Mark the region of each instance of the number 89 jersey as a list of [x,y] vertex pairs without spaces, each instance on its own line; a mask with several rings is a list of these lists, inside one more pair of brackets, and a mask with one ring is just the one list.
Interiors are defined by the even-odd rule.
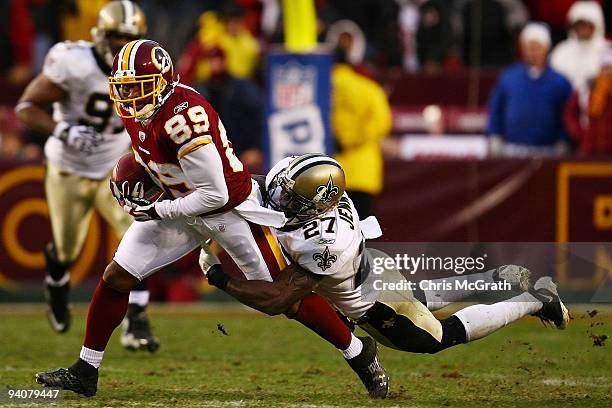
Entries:
[[[251,175],[235,155],[225,129],[218,115],[205,98],[192,88],[179,83],[175,85],[172,93],[152,118],[146,121],[139,121],[132,118],[124,118],[123,120],[131,140],[137,161],[143,164],[157,184],[171,197],[176,198],[184,196],[193,191],[194,187],[184,175],[179,161],[191,152],[207,144],[214,144],[221,159],[224,177],[229,197],[228,202],[222,207],[208,214],[224,212],[233,208],[244,201],[252,191]],[[204,172],[214,169],[200,169]]]
[[108,95],[108,87],[107,78],[111,68],[97,55],[93,43],[84,41],[72,42],[65,41],[57,44],[51,48],[46,57],[43,68],[43,73],[48,79],[66,92],[66,98],[53,104],[53,119],[58,122],[63,120],[71,125],[90,125],[103,135],[103,141],[92,156],[70,147],[55,137],[48,138],[45,147],[45,154],[48,160],[67,170],[92,179],[102,179],[107,176],[118,159],[129,148],[129,141],[119,117],[115,114],[113,105]]

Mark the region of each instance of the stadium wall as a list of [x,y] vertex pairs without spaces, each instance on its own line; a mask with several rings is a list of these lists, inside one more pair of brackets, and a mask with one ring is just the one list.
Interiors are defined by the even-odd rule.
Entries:
[[[386,165],[385,187],[377,202],[376,210],[384,232],[383,241],[392,242],[494,242],[612,242],[612,162],[534,160],[414,161],[389,161]],[[43,187],[44,167],[37,163],[30,164],[2,162],[0,166],[0,300],[12,299],[7,293],[18,293],[20,288],[39,286],[44,274],[43,248],[50,239],[50,229]],[[72,283],[77,286],[90,287],[97,281],[105,266],[112,258],[118,239],[98,215],[94,213],[83,252],[71,270]],[[200,280],[195,252],[156,278],[158,299],[175,300],[197,300],[199,295],[212,289]],[[612,254],[605,253],[603,258],[612,260]]]

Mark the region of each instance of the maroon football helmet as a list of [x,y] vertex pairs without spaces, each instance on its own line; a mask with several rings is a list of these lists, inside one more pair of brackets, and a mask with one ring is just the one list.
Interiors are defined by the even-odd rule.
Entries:
[[171,93],[176,82],[174,76],[173,64],[170,56],[167,51],[156,42],[150,40],[143,39],[128,42],[115,57],[111,76],[109,78],[109,91],[110,97],[114,102],[117,113],[124,118],[135,118],[139,120],[144,120],[149,118],[160,108]]

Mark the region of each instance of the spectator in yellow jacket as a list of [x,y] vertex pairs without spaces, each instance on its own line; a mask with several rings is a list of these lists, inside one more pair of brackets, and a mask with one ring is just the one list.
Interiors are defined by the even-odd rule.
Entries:
[[350,65],[346,64],[346,52],[338,47],[336,54],[336,62],[332,74],[332,96],[331,119],[332,133],[336,139],[337,151],[335,157],[344,168],[347,178],[346,188],[362,220],[373,213],[373,197],[381,191],[383,183],[383,161],[380,145],[381,140],[387,136],[391,128],[391,110],[386,96],[381,86],[372,80],[356,72]]
[[[99,10],[110,0],[75,0],[74,3],[77,13],[75,14],[68,14],[63,17],[62,22],[63,39],[73,41],[88,39],[90,38],[91,27],[96,26]],[[63,2],[67,4],[71,2]]]
[[243,22],[244,11],[237,3],[231,2],[225,5],[219,14],[211,11],[203,13],[200,19],[200,30],[196,37],[187,46],[178,64],[178,71],[183,82],[190,83],[196,83],[208,80],[211,74],[211,68],[207,56],[211,49],[221,49],[226,57],[228,71],[233,77],[241,79],[248,78],[252,76],[258,64],[260,55],[260,48],[258,42],[248,30]]

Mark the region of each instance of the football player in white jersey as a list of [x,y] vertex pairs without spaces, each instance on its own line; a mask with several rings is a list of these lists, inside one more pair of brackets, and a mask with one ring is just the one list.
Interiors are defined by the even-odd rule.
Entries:
[[[267,175],[261,198],[270,208],[283,211],[289,220],[283,228],[273,230],[287,260],[300,266],[278,276],[274,282],[235,280],[224,273],[218,262],[210,252],[201,252],[200,263],[208,281],[247,305],[271,315],[281,313],[312,291],[322,295],[340,312],[383,344],[398,350],[420,353],[434,353],[455,345],[477,340],[522,317],[531,314],[553,323],[560,329],[564,329],[569,320],[569,315],[558,294],[555,285],[549,277],[540,278],[531,289],[525,281],[527,271],[521,267],[507,268],[480,273],[478,278],[487,281],[498,280],[505,272],[508,280],[528,291],[505,301],[488,305],[481,304],[467,307],[442,320],[436,319],[426,305],[434,309],[445,305],[427,294],[423,302],[417,301],[410,291],[372,291],[365,282],[372,282],[372,254],[364,245],[365,238],[373,238],[380,235],[380,228],[373,218],[360,222],[353,204],[344,191],[345,181],[343,170],[336,161],[322,154],[310,154],[286,159],[277,164]],[[402,278],[396,270],[388,270],[382,275],[385,281],[395,282]]]
[[[108,95],[108,79],[115,54],[129,41],[142,37],[146,32],[145,15],[139,6],[129,1],[112,1],[100,10],[96,27],[92,28],[93,41],[61,42],[52,47],[46,57],[42,72],[28,85],[16,107],[16,112],[25,125],[38,132],[50,135],[44,147],[46,162],[45,188],[49,209],[53,239],[45,251],[47,275],[45,279],[46,294],[49,305],[48,318],[52,328],[58,332],[67,332],[71,322],[69,305],[70,268],[80,253],[86,237],[92,210],[96,208],[118,235],[122,236],[133,220],[117,206],[108,188],[108,177],[119,157],[129,149],[130,141]],[[130,303],[121,341],[125,348],[156,350],[160,342],[151,334],[148,320],[144,311],[148,301],[149,293],[146,282],[131,292]],[[47,109],[51,104],[53,108],[52,116]]]

